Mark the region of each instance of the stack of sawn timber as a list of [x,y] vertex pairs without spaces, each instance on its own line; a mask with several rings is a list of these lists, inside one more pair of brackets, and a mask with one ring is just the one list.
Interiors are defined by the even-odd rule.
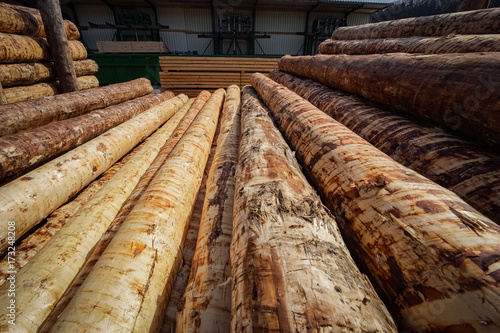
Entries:
[[161,68],[160,77],[162,89],[167,90],[171,90],[175,93],[184,93],[191,97],[196,95],[203,89],[213,90],[226,87],[232,84],[236,84],[241,88],[246,85],[250,84],[250,76],[256,72],[269,73],[271,70],[276,68],[278,59],[274,58],[266,58],[224,57],[202,57],[196,56],[188,57],[167,56],[159,58]]
[[497,153],[500,146],[500,81],[493,79],[500,76],[500,9],[490,9],[340,28],[320,48],[321,56],[284,56],[268,79],[256,74],[251,82],[268,107],[277,124],[337,219],[350,248],[369,273],[401,327],[410,332],[497,332],[500,327],[500,226],[500,158]]
[[[3,88],[3,100],[2,104],[13,103],[25,100],[54,95],[59,93],[59,89],[51,53],[51,49],[47,42],[41,16],[38,10],[31,8],[0,3],[0,83]],[[87,59],[87,52],[82,43],[77,40],[80,36],[78,29],[72,22],[64,20],[67,35],[69,51],[73,60],[77,79],[78,89],[83,90],[99,86],[99,82],[94,75],[98,70],[98,66],[93,60]]]

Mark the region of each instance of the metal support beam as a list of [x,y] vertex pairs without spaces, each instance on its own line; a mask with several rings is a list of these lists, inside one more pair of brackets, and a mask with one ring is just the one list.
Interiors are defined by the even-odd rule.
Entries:
[[306,17],[304,33],[304,40],[303,55],[311,54],[310,50],[311,46],[311,39],[308,35],[308,31],[310,18],[311,13],[320,5],[321,1],[317,0],[317,3],[310,8],[306,13]]
[[364,4],[360,4],[360,5],[348,11],[344,14],[344,20],[346,26],[347,24],[347,20],[349,15],[354,12],[364,7]]

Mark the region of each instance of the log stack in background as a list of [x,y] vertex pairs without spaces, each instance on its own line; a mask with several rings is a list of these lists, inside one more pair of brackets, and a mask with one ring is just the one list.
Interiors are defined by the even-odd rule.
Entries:
[[[56,72],[52,60],[51,49],[45,38],[45,31],[41,16],[38,10],[31,8],[0,3],[0,83],[3,87],[7,103],[15,103],[20,101],[58,94],[60,90],[58,85]],[[68,40],[69,51],[73,60],[77,77],[78,90],[83,90],[99,86],[99,82],[94,75],[99,68],[93,60],[86,60],[87,52],[82,43],[77,40],[80,36],[78,29],[72,22],[65,20],[64,24]]]

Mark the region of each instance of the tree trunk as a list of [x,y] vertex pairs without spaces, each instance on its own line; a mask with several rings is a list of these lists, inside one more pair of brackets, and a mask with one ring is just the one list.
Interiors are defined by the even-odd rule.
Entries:
[[225,91],[220,89],[212,95],[171,153],[131,212],[121,226],[79,290],[53,326],[52,331],[67,332],[79,331],[94,332],[153,332],[159,329],[171,285],[181,258],[182,243],[187,229],[187,219],[192,209],[208,157]]
[[13,134],[23,130],[39,127],[54,121],[62,120],[81,115],[91,111],[120,103],[138,97],[151,93],[153,89],[149,80],[142,78],[127,82],[110,85],[103,87],[58,95],[32,101],[26,101],[8,105],[0,106],[0,137]]
[[231,320],[231,298],[230,285],[231,269],[229,257],[229,248],[231,243],[234,189],[234,173],[236,168],[238,148],[240,123],[239,111],[240,101],[240,90],[238,86],[228,86],[221,122],[216,151],[206,184],[207,188],[199,230],[198,238],[189,281],[184,294],[179,303],[179,312],[177,316],[177,332],[229,332]]
[[485,9],[489,7],[490,1],[491,0],[461,0],[458,10],[459,12],[464,11],[469,11],[474,10]]
[[244,87],[241,111],[241,134],[238,163],[235,180],[234,219],[233,234],[231,246],[232,294],[232,315],[231,332],[301,332],[312,331],[343,332],[397,332],[396,328],[389,314],[366,277],[359,272],[344,243],[334,219],[301,172],[293,153],[274,124],[252,88]]
[[341,27],[335,30],[330,38],[334,39],[345,40],[363,39],[386,38],[397,38],[419,36],[446,36],[452,34],[466,35],[485,34],[498,34],[500,30],[500,8],[487,9],[470,12],[449,13],[445,14],[402,19],[347,27]]
[[500,52],[500,34],[494,35],[451,35],[443,37],[417,37],[399,38],[377,39],[349,40],[339,40],[329,39],[321,43],[318,48],[320,54],[372,54],[395,53],[417,53],[430,54],[453,53],[490,52]]
[[[73,216],[38,254],[35,259],[31,261],[21,270],[16,275],[16,284],[23,286],[33,286],[30,288],[18,290],[16,294],[16,320],[15,331],[22,330],[29,332],[36,332],[49,315],[63,294],[77,275],[94,247],[106,231],[116,215],[141,178],[155,158],[163,145],[174,129],[176,124],[167,123],[159,129],[149,138],[138,154],[125,165]],[[0,299],[9,303],[8,292],[8,284],[0,290]],[[163,109],[171,108],[171,103],[167,101],[155,107],[158,113]],[[0,326],[4,332],[11,328],[6,319],[0,319]],[[180,117],[176,117],[176,123],[180,122]]]
[[[14,63],[29,62],[52,61],[52,51],[46,40],[42,38],[10,34],[0,32],[0,63]],[[68,42],[69,51],[73,60],[84,60],[87,56],[87,52],[84,45],[77,40]]]
[[59,0],[37,0],[37,5],[43,20],[48,43],[50,47],[55,68],[60,86],[61,92],[71,92],[79,90],[72,58],[70,51],[69,52],[68,40],[65,29],[60,6]]
[[466,137],[470,137],[495,145],[500,145],[500,117],[496,114],[500,107],[500,100],[495,92],[500,90],[500,80],[494,79],[500,76],[500,53],[445,54],[439,55],[413,55],[396,53],[383,55],[360,55],[356,56],[338,55],[326,55],[294,57],[286,56],[279,61],[279,69],[294,75],[315,80],[328,86],[364,97],[373,102],[383,105],[388,108],[430,121],[455,131]]
[[[4,91],[9,104],[51,96],[53,96],[62,93],[59,82],[43,82],[27,86],[21,86],[6,88]],[[77,78],[77,83],[80,90],[84,90],[99,87],[99,81],[95,76],[91,75],[92,76],[82,76]]]
[[372,106],[357,97],[338,91],[331,90],[324,86],[313,81],[301,79],[279,71],[274,71],[269,75],[272,79],[305,98],[319,109],[343,124],[395,160],[454,192],[476,209],[500,225],[500,157],[482,152],[476,147],[464,141],[435,128],[422,126],[405,118],[401,117]]
[[[28,35],[42,37],[46,37],[42,18],[39,11],[33,8],[14,5],[4,3],[0,3],[0,31],[3,32]],[[67,20],[64,20],[64,24],[66,35],[69,40],[76,40],[81,36],[75,24]]]
[[454,194],[396,162],[345,127],[313,106],[301,97],[260,74],[253,74],[252,83],[268,105],[277,123],[338,220],[346,238],[357,256],[366,266],[373,278],[400,314],[406,330],[418,333],[463,331],[470,332],[498,332],[500,328],[500,314],[497,307],[500,302],[500,269],[500,227],[479,213]]
[[8,230],[6,221],[16,221],[16,239],[20,237],[79,191],[85,186],[105,171],[120,158],[172,116],[175,112],[188,98],[184,94],[165,102],[163,108],[155,107],[111,129],[105,133],[89,142],[80,146],[9,183],[0,188],[0,211],[1,221],[6,222],[0,224],[0,252],[7,247],[7,241]]
[[44,126],[0,138],[0,183],[5,182],[5,180],[24,172],[28,169],[41,164],[48,160],[80,145],[92,139],[138,114],[175,96],[171,91],[160,94],[150,94],[123,103],[98,110],[76,117],[57,122],[53,122]]
[[[51,63],[18,63],[16,64],[0,64],[0,82],[5,87],[24,85],[28,85],[43,81],[55,81],[56,77],[53,64]],[[77,77],[89,75],[94,75],[98,70],[98,64],[93,60],[87,59],[74,62],[75,70]]]

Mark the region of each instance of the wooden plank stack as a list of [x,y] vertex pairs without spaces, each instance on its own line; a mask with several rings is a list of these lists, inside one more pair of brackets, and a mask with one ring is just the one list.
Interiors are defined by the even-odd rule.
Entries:
[[[12,103],[47,96],[51,96],[59,93],[58,81],[56,83],[56,73],[52,59],[51,50],[45,38],[45,31],[40,14],[36,9],[0,3],[0,84],[3,88],[3,95],[7,103]],[[77,85],[80,90],[87,89],[99,86],[99,82],[94,75],[99,68],[93,60],[86,60],[87,52],[83,44],[77,40],[80,35],[78,30],[72,22],[64,21],[68,42],[69,51],[74,62],[77,79]]]
[[155,42],[157,41],[99,41],[97,43],[98,51],[104,53],[167,53],[168,49],[163,41]]
[[268,58],[219,57],[178,57],[170,56],[168,57],[160,57],[160,65],[162,69],[160,73],[160,77],[162,89],[167,90],[171,90],[177,93],[185,93],[189,96],[195,96],[202,89],[206,89],[211,90],[226,87],[234,83],[240,87],[250,84],[250,78],[252,74],[256,72],[269,73],[272,69],[276,68],[278,59]]

